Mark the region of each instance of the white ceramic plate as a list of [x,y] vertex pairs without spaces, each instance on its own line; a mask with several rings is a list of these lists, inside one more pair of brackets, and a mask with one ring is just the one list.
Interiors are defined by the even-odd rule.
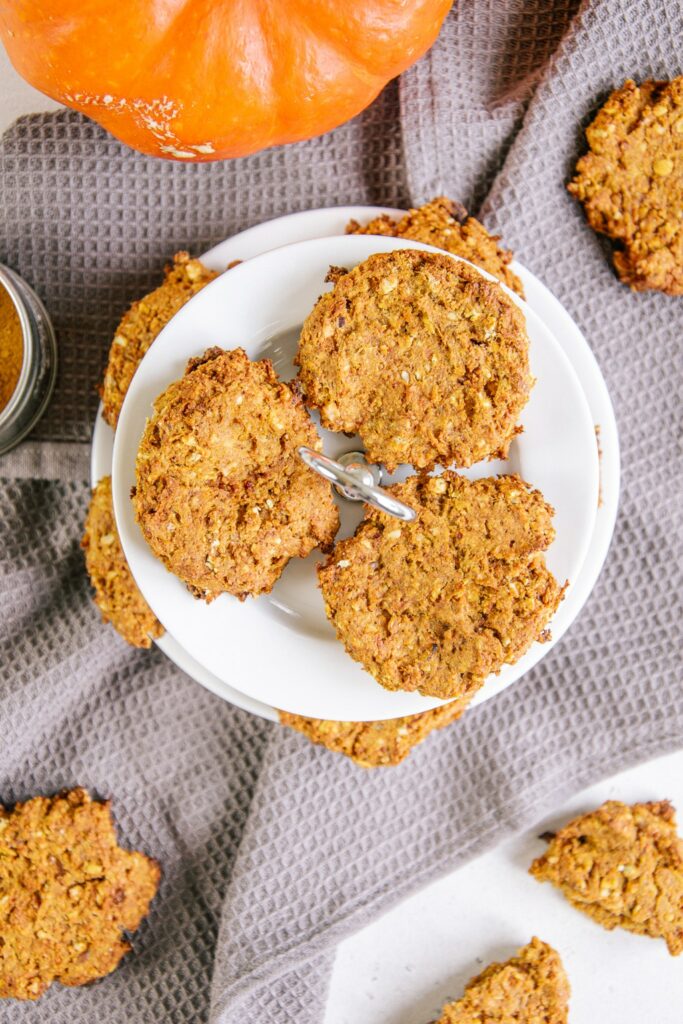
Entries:
[[[575,617],[590,593],[598,577],[611,542],[618,506],[620,478],[619,447],[615,416],[607,388],[594,355],[579,328],[561,304],[540,280],[515,260],[511,266],[524,284],[528,302],[544,321],[553,324],[556,337],[570,360],[581,382],[596,426],[600,428],[601,460],[601,501],[587,555],[578,578],[563,605],[563,611]],[[219,271],[233,260],[250,258],[277,246],[306,239],[341,234],[352,217],[364,223],[383,213],[400,216],[403,211],[380,207],[339,207],[312,210],[284,216],[252,227],[224,241],[202,256],[204,263]],[[212,674],[187,654],[170,634],[166,633],[157,643],[169,658],[201,684],[222,698],[246,710],[271,720],[277,720],[277,712],[273,707],[252,699]],[[103,476],[111,473],[114,433],[102,418],[100,408],[94,425],[91,469],[93,485]],[[472,702],[475,706],[495,695],[506,685],[500,678],[489,680]]]
[[[325,616],[312,567],[320,556],[292,561],[271,594],[242,604],[226,594],[210,605],[195,600],[150,552],[134,522],[128,494],[134,480],[135,453],[154,398],[184,370],[187,359],[213,344],[230,347],[241,344],[252,358],[270,357],[283,378],[291,376],[299,326],[319,295],[328,264],[351,266],[375,252],[416,246],[405,241],[362,236],[307,241],[254,258],[213,282],[177,314],[146,355],[127,394],[116,435],[113,468],[115,512],[126,556],[142,592],[162,623],[189,655],[225,682],[239,678],[241,691],[257,700],[312,717],[360,720],[388,718],[429,709],[439,703],[413,694],[390,694],[381,688],[345,654]],[[576,376],[557,341],[533,312],[526,308],[532,371],[539,378],[523,417],[524,433],[514,442],[508,462],[479,464],[468,476],[515,470],[543,491],[556,509],[557,538],[549,553],[548,563],[559,579],[577,579],[593,532],[598,492],[598,466],[591,414]],[[496,683],[511,683],[540,658],[551,645],[536,645],[514,666],[506,666]],[[324,434],[326,450],[334,456],[354,446],[343,435]],[[344,503],[342,534],[351,533],[358,520],[358,508]],[[560,610],[552,626],[556,640],[570,623]]]

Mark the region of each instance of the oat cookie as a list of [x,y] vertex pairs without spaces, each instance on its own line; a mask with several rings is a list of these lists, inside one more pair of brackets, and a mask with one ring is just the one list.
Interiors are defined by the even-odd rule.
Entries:
[[502,963],[492,963],[480,974],[469,981],[462,999],[445,1006],[437,1024],[567,1024],[570,987],[560,956],[551,946],[534,937],[529,944],[518,951],[517,955]]
[[674,808],[667,801],[630,805],[617,801],[608,801],[595,811],[576,818],[558,832],[551,841],[545,854],[533,862],[529,872],[540,881],[551,881],[575,907],[586,913],[608,930],[618,927],[646,936],[664,938],[670,953],[675,956],[683,952],[683,840],[677,836]]
[[331,751],[348,757],[361,767],[368,768],[397,765],[409,755],[414,747],[421,743],[433,731],[445,727],[462,715],[466,702],[457,700],[423,713],[385,721],[369,722],[349,722],[314,719],[279,711],[279,718],[281,723],[303,734],[313,743],[327,747]]
[[517,430],[517,423],[532,386],[528,360],[528,341],[523,314],[497,283],[486,280],[473,267],[444,255],[411,250],[373,255],[348,273],[334,271],[335,289],[322,295],[302,328],[297,361],[307,404],[320,410],[322,424],[329,429],[361,434],[370,462],[382,462],[391,470],[401,463],[410,463],[417,469],[431,469],[435,464],[468,466],[505,449]]
[[161,876],[157,863],[140,852],[121,849],[117,844],[109,803],[94,802],[84,789],[77,789],[52,797],[36,797],[10,810],[0,806],[0,998],[37,999],[56,979],[66,986],[79,986],[110,973],[132,946],[121,935],[136,930],[147,913]]
[[340,523],[329,484],[305,466],[296,453],[300,444],[321,450],[322,444],[298,394],[288,385],[279,381],[269,361],[251,362],[242,349],[227,351],[215,348],[189,363],[185,376],[170,385],[156,401],[154,414],[148,422],[137,456],[134,507],[141,529],[154,554],[198,596],[209,601],[225,591],[241,598],[270,591],[291,557],[307,556],[316,547],[329,548]]
[[102,614],[103,621],[110,622],[120,635],[133,647],[150,648],[152,640],[164,634],[163,627],[145,601],[134,580],[122,549],[113,512],[111,477],[103,477],[93,490],[81,545],[85,552],[86,568],[95,592],[94,600]]
[[119,324],[111,346],[103,383],[100,392],[103,404],[103,417],[115,429],[126,393],[137,367],[152,343],[163,328],[185,303],[218,275],[204,266],[198,259],[190,259],[188,252],[178,252],[174,258],[173,265],[166,268],[164,281],[159,287],[132,305]]
[[589,223],[594,230],[606,234],[617,242],[614,263],[621,280],[635,290],[656,289],[671,295],[683,294],[683,113],[683,80],[683,75],[671,81],[647,81],[638,87],[631,79],[611,95],[586,131],[590,151],[578,161],[575,177],[568,186],[570,193],[583,203]]
[[353,220],[347,225],[346,232],[352,234],[381,235],[408,239],[431,245],[466,259],[490,273],[524,298],[524,289],[519,277],[510,269],[513,254],[499,245],[499,237],[490,234],[481,222],[470,216],[462,205],[442,196],[438,197],[416,209],[412,209],[398,221],[385,214],[375,218],[364,226]]
[[318,573],[327,613],[347,651],[386,689],[411,691],[442,698],[461,698],[466,703],[481,686],[487,676],[518,660],[534,641],[547,639],[546,627],[564,592],[546,567],[543,554],[553,540],[552,509],[539,493],[515,475],[471,481],[451,471],[437,477],[412,477],[388,490],[418,512],[416,522],[404,524],[371,508],[353,537],[340,541]]

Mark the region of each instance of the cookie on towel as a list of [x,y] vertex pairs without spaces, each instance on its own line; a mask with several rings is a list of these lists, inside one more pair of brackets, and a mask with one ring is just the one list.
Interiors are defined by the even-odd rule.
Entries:
[[679,955],[683,950],[683,841],[677,834],[674,808],[666,801],[629,805],[616,801],[608,801],[596,810],[573,819],[551,839],[547,851],[532,863],[530,873],[540,881],[549,881],[558,888],[574,907],[584,912],[608,930],[618,927],[643,935],[664,938],[671,955]]
[[279,711],[280,723],[301,733],[313,743],[324,746],[333,752],[343,754],[362,767],[371,768],[397,765],[409,755],[415,746],[423,742],[431,732],[445,727],[462,715],[466,702],[453,701],[423,713],[384,721],[358,722],[331,721],[304,717]]
[[683,77],[669,81],[646,81],[638,86],[630,79],[610,96],[586,131],[590,151],[578,161],[575,176],[568,187],[570,193],[582,202],[591,228],[616,240],[617,246],[613,259],[619,278],[634,290],[656,289],[671,295],[683,294]]
[[79,788],[51,797],[35,797],[11,810],[0,805],[0,998],[35,1000],[56,980],[67,986],[80,986],[111,972],[132,946],[122,935],[136,930],[147,913],[160,881],[159,865],[141,852],[124,850],[118,846],[109,803],[93,801],[86,791]]
[[307,556],[315,547],[330,549],[340,521],[329,484],[304,465],[296,451],[301,444],[320,450],[322,444],[297,392],[278,379],[269,360],[251,362],[241,348],[226,351],[216,348],[189,362],[185,376],[171,384],[157,399],[137,453],[134,504],[137,520],[153,553],[199,597],[210,601],[225,591],[242,599],[270,591],[291,558]]
[[172,266],[167,266],[162,284],[143,298],[133,303],[120,322],[111,345],[103,382],[100,392],[103,404],[103,416],[112,428],[116,427],[124,398],[138,365],[156,337],[183,305],[218,275],[204,266],[198,259],[191,259],[186,251],[175,254]]
[[532,386],[525,319],[521,311],[498,284],[484,278],[474,267],[441,254],[412,250],[399,250],[370,257],[348,272],[333,270],[334,288],[321,296],[302,328],[297,359],[306,403],[320,412],[322,423],[327,429],[361,434],[369,461],[384,463],[391,471],[401,462],[427,471],[437,464],[466,466],[504,451],[518,430],[518,421]]
[[442,196],[410,211],[397,221],[385,213],[362,225],[353,219],[347,226],[346,233],[353,234],[379,235],[409,239],[431,245],[466,259],[490,273],[524,298],[524,289],[519,277],[510,269],[513,254],[499,245],[500,238],[489,233],[481,222],[470,216],[462,205]]
[[153,640],[164,634],[163,627],[147,604],[132,576],[120,542],[113,511],[111,477],[107,476],[101,479],[93,490],[87,516],[81,545],[85,551],[86,568],[95,592],[94,600],[101,612],[103,620],[112,624],[119,634],[132,646],[149,649]]
[[497,673],[505,663],[515,663],[535,640],[547,639],[546,628],[564,593],[546,566],[543,554],[553,540],[552,509],[539,493],[515,475],[470,481],[452,471],[436,477],[412,477],[388,490],[419,513],[414,523],[404,523],[370,508],[353,537],[340,541],[318,572],[327,614],[348,652],[386,689],[412,691],[444,699],[461,698],[467,703],[491,673]]

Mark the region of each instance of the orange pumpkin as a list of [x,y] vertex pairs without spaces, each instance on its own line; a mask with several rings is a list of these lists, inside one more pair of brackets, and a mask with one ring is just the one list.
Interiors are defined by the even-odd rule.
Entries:
[[434,41],[453,0],[86,0],[0,0],[0,34],[14,67],[31,84],[53,98],[88,115],[129,146],[155,156],[188,161],[203,161],[244,155],[271,146],[320,135],[356,115],[374,99],[386,83],[418,59]]

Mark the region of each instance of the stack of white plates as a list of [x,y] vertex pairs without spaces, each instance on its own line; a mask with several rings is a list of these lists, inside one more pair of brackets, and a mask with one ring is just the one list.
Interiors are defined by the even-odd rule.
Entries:
[[[251,712],[274,720],[277,708],[312,717],[353,721],[386,719],[430,709],[441,702],[414,694],[386,692],[347,655],[326,618],[314,568],[320,553],[290,563],[271,593],[242,603],[226,594],[208,605],[193,598],[150,552],[133,518],[130,497],[137,446],[155,397],[183,373],[187,360],[211,346],[243,347],[251,359],[270,358],[282,379],[292,378],[299,328],[321,292],[329,265],[352,267],[371,254],[398,248],[429,248],[399,239],[342,234],[351,218],[364,222],[384,211],[398,216],[401,211],[349,207],[299,213],[262,224],[223,242],[201,257],[206,266],[221,272],[235,259],[244,262],[210,284],[177,313],[149,350],[132,381],[115,435],[98,414],[93,437],[92,482],[112,473],[115,514],[125,554],[143,595],[168,632],[156,643],[180,668],[219,696]],[[546,560],[559,581],[570,580],[566,596],[551,623],[552,641],[533,645],[523,658],[487,681],[472,703],[482,703],[518,679],[544,656],[571,625],[595,584],[612,536],[619,493],[619,463],[616,424],[606,386],[588,343],[563,307],[533,274],[514,262],[527,294],[526,304],[510,293],[526,314],[532,371],[537,381],[522,418],[523,432],[513,441],[507,461],[482,463],[465,472],[470,478],[514,471],[540,490],[555,509],[556,538]],[[334,457],[358,447],[359,441],[322,430],[325,451]],[[353,532],[361,514],[359,506],[340,499],[343,537]]]

